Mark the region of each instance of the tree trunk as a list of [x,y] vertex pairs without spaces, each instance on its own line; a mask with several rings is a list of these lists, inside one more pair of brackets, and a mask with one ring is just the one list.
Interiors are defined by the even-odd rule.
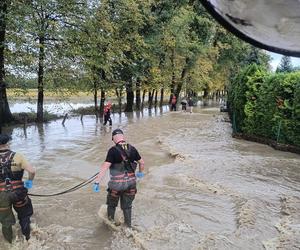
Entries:
[[97,96],[98,94],[97,87],[97,83],[95,80],[94,83],[93,90],[94,94],[93,92],[94,98],[94,107],[95,113],[97,116],[98,112],[98,103],[97,105],[98,100]]
[[171,82],[170,91],[171,91],[169,99],[169,104],[171,104],[171,102],[173,94],[175,94],[175,87],[176,81],[175,77],[176,79],[175,72],[175,49],[172,49],[171,58],[172,75]]
[[184,92],[184,96],[188,96],[190,89],[190,87],[188,86],[192,85],[192,79],[190,73],[188,77],[187,76]]
[[175,95],[178,101],[178,98],[180,94],[183,84],[184,81],[187,73],[188,69],[189,58],[186,58],[186,63],[181,73],[180,81],[179,82],[177,86]]
[[157,105],[157,100],[158,92],[159,91],[155,90],[154,104],[155,108]]
[[133,85],[132,81],[131,80],[126,86],[126,99],[127,101],[126,105],[125,112],[133,112],[134,95],[133,88],[132,89]]
[[0,7],[0,132],[1,134],[1,129],[3,124],[7,123],[13,120],[13,118],[9,108],[6,91],[6,85],[4,82],[5,75],[4,62],[5,64],[4,55],[5,42],[6,28],[6,23],[8,11],[8,1],[6,0],[1,0]]
[[204,91],[203,98],[203,106],[207,106],[207,101],[209,94],[208,90],[208,86],[206,85],[203,91]]
[[[106,96],[104,95],[106,94],[104,89],[101,86],[101,90],[100,105],[99,110],[101,115],[103,115],[104,111],[104,104]],[[106,74],[104,70],[102,69],[100,69],[99,72],[99,74],[103,83],[105,83],[106,79]],[[99,84],[100,86],[102,85],[100,84]]]
[[150,106],[151,101],[152,103],[151,91],[150,89],[148,92],[148,106]]
[[153,105],[153,99],[155,90],[153,88],[152,92],[150,91],[149,90],[148,99],[148,105],[150,109]]
[[44,36],[40,36],[39,39],[39,55],[38,74],[38,92],[37,111],[37,122],[43,122],[43,109],[44,91],[44,66],[45,52],[44,48],[45,42],[45,38]]
[[204,99],[208,97],[209,93],[208,90],[208,86],[205,86],[204,91],[203,89],[204,92],[203,97]]
[[119,92],[117,88],[115,90],[117,98],[118,98],[119,112],[120,114],[122,111],[122,92],[121,88]]
[[142,106],[144,106],[145,97],[146,93],[146,92],[145,88],[143,91],[142,100]]
[[163,105],[164,93],[164,88],[161,88],[160,95],[160,107],[164,106]]
[[105,94],[106,94],[104,90],[102,88],[101,90],[100,105],[100,114],[103,115],[104,111],[104,103],[106,98]]
[[139,110],[140,110],[141,104],[141,84],[140,79],[137,79],[136,86],[136,109]]

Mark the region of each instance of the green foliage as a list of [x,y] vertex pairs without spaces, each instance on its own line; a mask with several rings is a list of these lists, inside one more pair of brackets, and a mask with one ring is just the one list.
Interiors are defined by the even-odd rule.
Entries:
[[261,69],[255,64],[253,64],[245,68],[234,78],[229,87],[228,92],[228,100],[230,104],[230,108],[235,115],[235,119],[237,132],[243,131],[242,130],[244,126],[244,121],[246,117],[245,110],[245,106],[247,102],[247,98],[246,93],[251,90],[249,89],[250,85],[248,83],[249,79],[253,79],[255,82],[256,78],[259,78],[261,73],[260,74]]
[[[265,53],[241,41],[229,33],[215,22],[198,1],[176,0],[125,0],[115,1],[111,0],[95,1],[67,0],[35,0],[31,1],[11,0],[10,10],[8,18],[6,49],[6,78],[8,86],[18,88],[24,91],[30,87],[38,88],[41,92],[48,90],[58,93],[63,97],[67,93],[75,93],[82,90],[93,92],[96,104],[99,91],[108,94],[117,91],[121,92],[125,89],[133,104],[134,90],[156,90],[163,88],[168,92],[173,92],[179,96],[183,89],[186,93],[209,92],[225,90],[229,82],[244,66],[254,62],[267,69],[269,58]],[[234,79],[239,82],[240,91],[248,90],[248,86],[242,86],[243,79]],[[235,97],[242,105],[248,100],[246,96],[239,99],[240,94]],[[244,110],[238,110],[239,117],[245,117]],[[244,124],[239,124],[240,129]]]
[[235,115],[238,131],[277,140],[282,143],[294,144],[300,146],[300,72],[285,74],[270,74],[255,65],[252,65],[243,70],[232,83],[229,92],[229,100],[231,109],[231,113]]
[[262,125],[260,123],[263,118],[266,114],[258,111],[261,106],[260,107],[260,102],[258,100],[261,96],[261,87],[264,81],[265,81],[266,73],[262,68],[257,67],[253,67],[251,74],[248,73],[246,85],[247,85],[247,89],[245,93],[246,101],[244,108],[244,113],[245,115],[242,129],[247,132],[252,134],[256,134],[259,130],[257,126],[258,126]]

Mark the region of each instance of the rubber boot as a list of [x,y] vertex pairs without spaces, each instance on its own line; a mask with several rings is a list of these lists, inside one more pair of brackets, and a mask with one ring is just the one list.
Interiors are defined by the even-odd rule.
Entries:
[[127,227],[131,228],[131,208],[127,209],[125,209],[123,210],[124,218],[125,223]]
[[2,232],[5,239],[10,243],[12,243],[13,235],[12,226],[6,227],[2,226]]
[[27,241],[30,239],[30,216],[26,216],[26,217],[20,219],[19,223],[20,221],[20,224],[22,233],[25,237]]
[[30,230],[31,232],[30,225],[31,224],[30,217],[31,217],[33,213],[33,209],[31,201],[32,200],[28,197],[27,196],[25,200],[24,198],[25,205],[21,207],[18,207],[14,205],[14,208],[18,215],[19,223],[20,224],[22,233],[25,237],[27,241],[30,239]]
[[114,220],[116,207],[108,206],[107,207],[107,211],[108,219],[110,220]]

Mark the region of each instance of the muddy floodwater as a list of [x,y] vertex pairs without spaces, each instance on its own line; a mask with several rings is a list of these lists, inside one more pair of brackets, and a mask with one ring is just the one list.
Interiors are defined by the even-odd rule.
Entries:
[[22,127],[13,129],[12,149],[23,153],[38,170],[31,193],[40,194],[51,194],[67,189],[85,180],[97,172],[101,163],[105,158],[107,149],[112,146],[111,130],[118,127],[124,130],[128,142],[136,146],[146,162],[146,174],[143,180],[138,183],[138,190],[133,210],[133,224],[136,230],[135,237],[128,237],[122,232],[112,232],[98,219],[97,212],[106,199],[106,182],[102,183],[100,193],[93,193],[91,184],[70,194],[47,198],[32,197],[34,209],[32,237],[28,245],[21,238],[18,224],[14,230],[17,237],[12,247],[5,243],[1,234],[0,239],[0,249],[152,249],[200,249],[300,249],[300,155],[275,150],[265,145],[231,138],[231,127],[226,113],[220,113],[218,108],[194,108],[195,113],[170,112],[166,110],[146,111],[129,115],[113,114],[113,128],[105,127],[92,116],[84,116],[82,123],[79,118],[70,118],[63,127],[60,120],[39,127],[30,125],[25,131]]

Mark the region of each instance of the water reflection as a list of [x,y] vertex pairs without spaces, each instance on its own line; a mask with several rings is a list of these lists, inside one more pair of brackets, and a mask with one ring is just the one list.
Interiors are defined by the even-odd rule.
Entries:
[[[40,143],[40,152],[43,152],[45,149],[46,148],[45,143],[45,135],[44,124],[37,124],[36,128],[37,127],[38,136]],[[67,132],[65,129],[65,133]]]
[[134,117],[136,117],[136,112],[132,113],[134,112],[124,112],[124,114],[126,118],[128,123],[132,123]]
[[136,118],[139,119],[141,118],[141,112],[140,111],[136,111]]

